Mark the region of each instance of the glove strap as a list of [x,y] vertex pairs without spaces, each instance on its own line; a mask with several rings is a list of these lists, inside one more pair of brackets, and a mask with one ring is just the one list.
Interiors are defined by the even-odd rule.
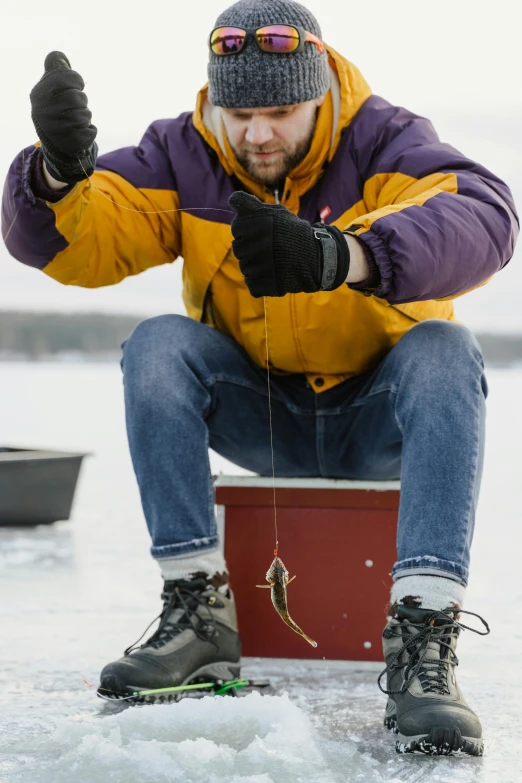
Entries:
[[333,284],[335,283],[337,274],[337,248],[335,240],[328,231],[324,228],[313,226],[314,236],[321,244],[323,264],[321,280],[319,290],[331,290]]
[[81,161],[81,166],[77,159],[61,157],[54,153],[45,142],[41,142],[41,147],[43,155],[49,174],[57,180],[63,182],[70,184],[75,184],[91,176],[95,169],[98,151],[97,143],[93,142],[92,146],[87,151],[82,153],[78,156]]

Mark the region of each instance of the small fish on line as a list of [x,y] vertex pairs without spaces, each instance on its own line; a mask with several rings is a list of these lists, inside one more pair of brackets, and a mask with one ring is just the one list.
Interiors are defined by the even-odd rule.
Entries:
[[289,574],[283,562],[277,555],[277,550],[275,550],[275,556],[266,575],[267,585],[256,585],[256,587],[263,588],[270,588],[272,601],[273,605],[277,612],[286,624],[293,630],[300,635],[314,647],[317,647],[317,643],[304,633],[298,625],[293,621],[288,612],[286,589],[288,584],[296,578],[295,576],[290,579]]

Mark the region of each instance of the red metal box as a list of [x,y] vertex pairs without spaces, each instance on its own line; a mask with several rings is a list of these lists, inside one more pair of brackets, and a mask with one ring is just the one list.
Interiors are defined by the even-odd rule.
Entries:
[[396,556],[396,533],[400,488],[400,482],[363,482],[321,479],[275,479],[279,553],[291,576],[298,576],[287,588],[289,613],[296,623],[319,644],[315,649],[283,623],[272,606],[269,590],[256,589],[256,584],[266,584],[265,575],[272,560],[275,541],[273,479],[264,477],[221,475],[215,481],[216,501],[227,563],[236,600],[244,656],[307,659],[382,661],[381,638],[391,583],[390,571]]

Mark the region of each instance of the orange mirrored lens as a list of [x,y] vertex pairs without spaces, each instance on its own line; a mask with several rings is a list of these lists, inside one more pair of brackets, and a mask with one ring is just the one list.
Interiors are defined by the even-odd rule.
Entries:
[[240,51],[244,44],[246,33],[244,29],[233,27],[221,27],[213,31],[210,42],[210,47],[213,53],[220,55],[236,53]]
[[295,51],[298,48],[300,40],[298,31],[293,27],[286,25],[271,25],[258,29],[256,33],[259,44],[264,51],[279,53],[286,53]]

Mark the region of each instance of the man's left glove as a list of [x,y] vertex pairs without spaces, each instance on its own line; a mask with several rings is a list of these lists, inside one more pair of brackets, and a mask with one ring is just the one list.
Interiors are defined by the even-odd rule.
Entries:
[[350,264],[350,255],[346,239],[338,228],[317,223],[313,225],[299,218],[282,205],[267,205],[254,196],[238,190],[230,196],[229,203],[236,213],[231,226],[234,239],[232,246],[250,292],[256,298],[267,296],[283,296],[288,293],[312,293],[321,290],[334,290],[346,281]]

